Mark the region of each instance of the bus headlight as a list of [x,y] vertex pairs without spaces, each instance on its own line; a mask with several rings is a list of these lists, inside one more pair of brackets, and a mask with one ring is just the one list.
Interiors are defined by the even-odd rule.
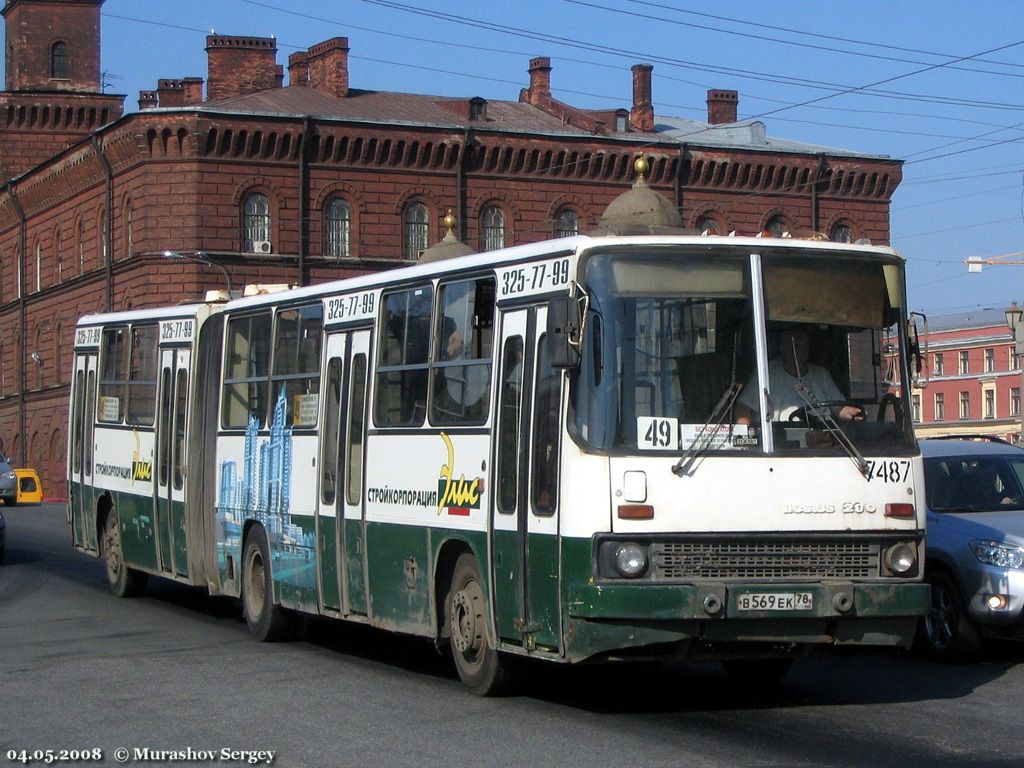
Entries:
[[900,576],[913,575],[916,570],[917,562],[917,558],[915,549],[905,542],[901,542],[890,547],[885,551],[884,558],[884,562],[887,569],[892,573]]
[[632,542],[620,543],[615,552],[615,566],[620,575],[626,578],[637,578],[643,575],[648,565],[648,557],[646,548]]

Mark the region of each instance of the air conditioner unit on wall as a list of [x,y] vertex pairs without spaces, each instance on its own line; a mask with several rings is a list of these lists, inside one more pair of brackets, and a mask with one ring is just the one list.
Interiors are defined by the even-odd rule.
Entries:
[[252,251],[256,253],[262,253],[266,254],[271,253],[272,249],[270,241],[257,240],[252,243]]

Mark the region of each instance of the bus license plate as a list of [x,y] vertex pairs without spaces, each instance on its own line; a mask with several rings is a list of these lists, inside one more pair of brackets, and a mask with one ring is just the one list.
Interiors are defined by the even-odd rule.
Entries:
[[809,592],[797,592],[795,593],[754,593],[742,594],[737,597],[737,609],[741,611],[798,611],[811,610],[813,606],[813,594]]

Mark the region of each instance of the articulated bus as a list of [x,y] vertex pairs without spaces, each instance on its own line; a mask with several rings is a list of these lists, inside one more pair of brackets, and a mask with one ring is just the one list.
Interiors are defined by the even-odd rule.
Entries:
[[[422,636],[449,647],[461,680],[476,694],[496,694],[516,679],[522,657],[571,662],[683,657],[722,660],[729,673],[767,679],[784,675],[792,659],[818,647],[844,645],[908,646],[928,603],[924,564],[924,480],[906,392],[915,361],[913,328],[907,321],[903,260],[889,248],[776,238],[647,235],[564,238],[334,282],[221,301],[82,317],[76,329],[69,437],[69,519],[75,548],[105,559],[112,591],[128,596],[155,575],[239,598],[248,627],[260,641],[285,638],[299,614],[317,614]],[[788,379],[781,373],[786,357],[798,360]]]

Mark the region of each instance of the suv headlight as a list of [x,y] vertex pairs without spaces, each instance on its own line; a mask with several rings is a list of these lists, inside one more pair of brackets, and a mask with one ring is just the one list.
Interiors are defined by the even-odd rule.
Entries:
[[0,478],[10,480],[16,479],[16,475],[14,471],[10,471],[0,475]]
[[1006,568],[1024,568],[1024,548],[1002,544],[993,541],[975,540],[969,544],[972,551],[979,561],[986,564]]

